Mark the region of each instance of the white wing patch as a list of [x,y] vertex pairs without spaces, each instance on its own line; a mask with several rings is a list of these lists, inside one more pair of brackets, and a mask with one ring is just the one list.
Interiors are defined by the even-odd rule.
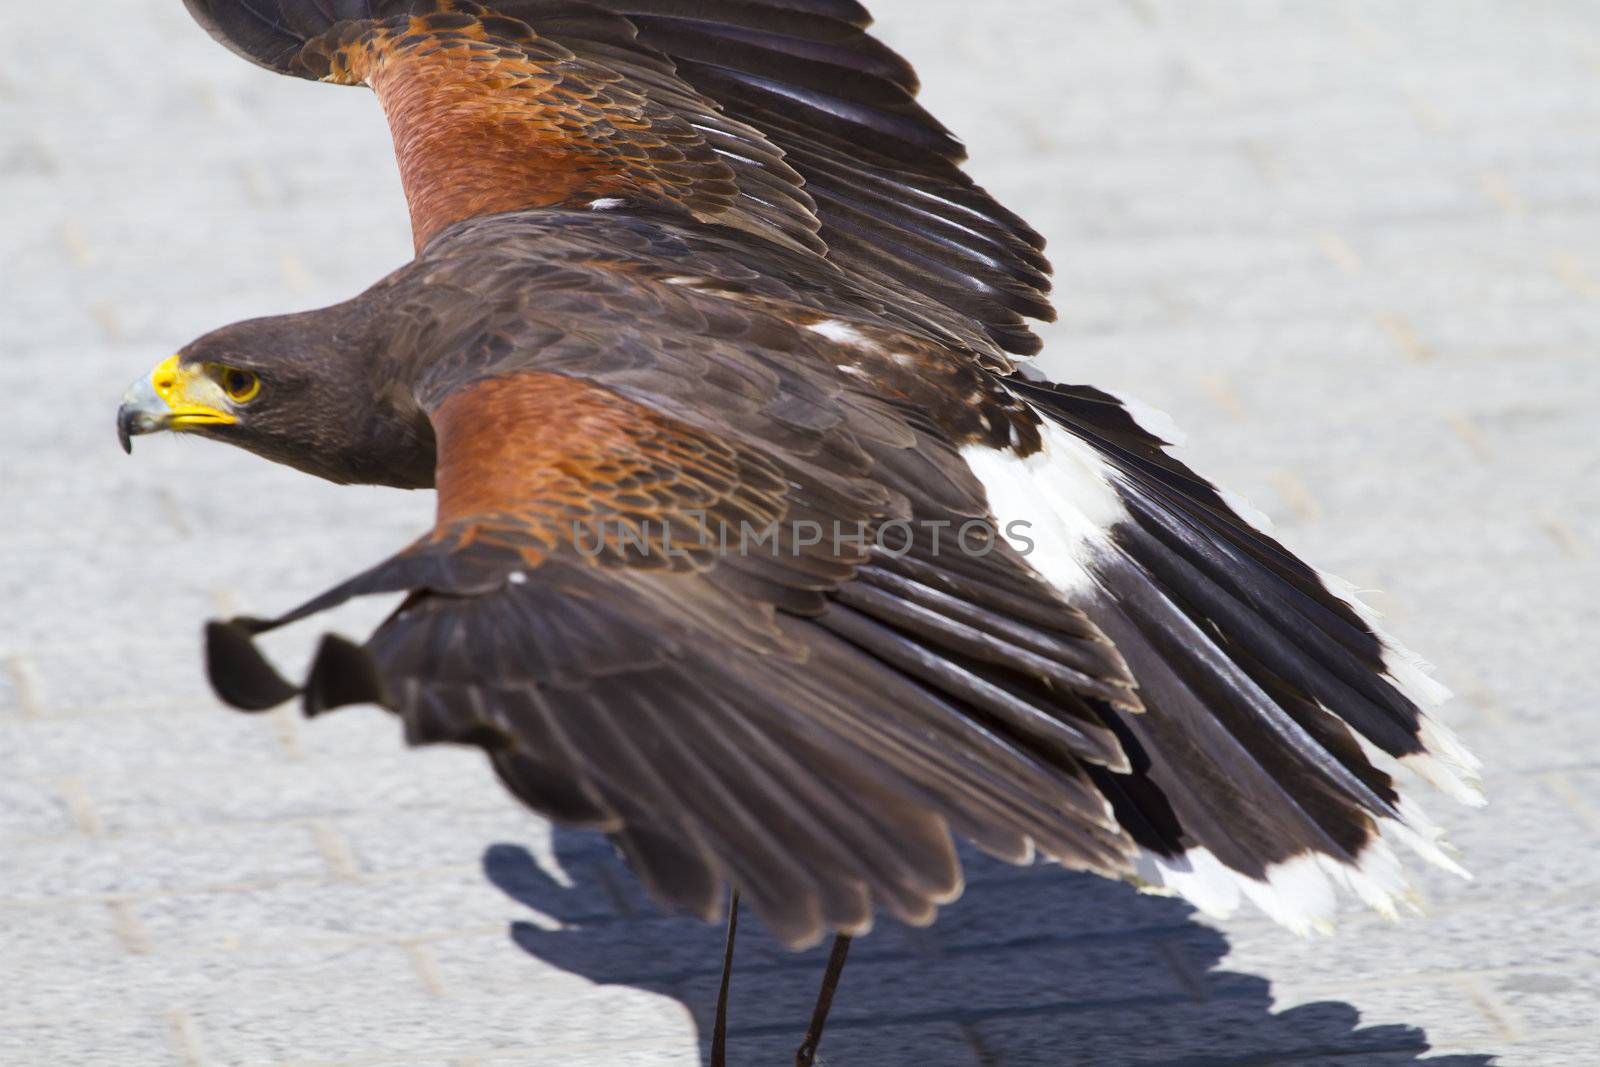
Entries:
[[879,346],[868,338],[859,328],[849,323],[835,319],[825,319],[820,321],[808,324],[806,328],[840,344],[867,349],[877,349]]
[[1217,919],[1231,916],[1243,900],[1249,900],[1274,920],[1302,936],[1331,932],[1337,908],[1337,888],[1342,887],[1386,918],[1398,918],[1402,912],[1421,913],[1422,905],[1389,841],[1402,842],[1432,864],[1470,881],[1471,877],[1446,851],[1437,829],[1415,805],[1402,796],[1399,806],[1401,820],[1379,819],[1379,835],[1350,863],[1323,854],[1305,853],[1267,868],[1264,879],[1253,878],[1228,868],[1206,849],[1196,848],[1169,859],[1144,850],[1136,863],[1136,879],[1142,892],[1182,896],[1202,912]]
[[1111,482],[1112,473],[1094,449],[1049,420],[1041,422],[1042,450],[1027,457],[985,445],[965,445],[960,454],[983,485],[1000,532],[1040,575],[1065,595],[1096,588],[1089,566],[1096,555],[1110,550],[1110,527],[1131,518]]

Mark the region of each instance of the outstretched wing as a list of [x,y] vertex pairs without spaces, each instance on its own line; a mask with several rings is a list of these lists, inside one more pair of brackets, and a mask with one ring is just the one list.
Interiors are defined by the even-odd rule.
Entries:
[[993,343],[1014,353],[1032,353],[1040,345],[1024,318],[1053,318],[1042,238],[961,173],[962,145],[915,102],[917,81],[909,64],[864,32],[871,19],[854,0],[494,0],[185,0],[197,19],[216,37],[251,60],[284,73],[373,87],[390,119],[419,247],[442,228],[466,217],[542,206],[595,204],[620,210],[666,208],[824,254],[838,266],[954,310],[978,324]]
[[[588,340],[544,324],[539,361],[571,373],[460,362],[423,385],[437,442],[439,503],[435,529],[403,553],[278,621],[214,623],[208,635],[212,679],[225,699],[244,707],[270,706],[301,692],[308,712],[369,700],[398,712],[412,741],[479,744],[507,785],[533,808],[561,821],[611,832],[648,887],[669,906],[709,917],[719,912],[724,884],[737,884],[785,943],[809,944],[831,928],[862,930],[878,906],[907,921],[924,922],[962,886],[951,831],[1015,862],[1040,850],[1076,868],[1128,873],[1132,848],[1086,768],[1128,769],[1102,708],[1139,706],[1119,655],[1084,616],[1061,602],[996,536],[986,552],[938,550],[923,519],[939,519],[948,545],[954,521],[985,516],[982,492],[951,445],[920,429],[913,413],[827,380],[802,330],[769,356],[701,336],[661,376],[666,396],[642,402],[621,386],[673,356],[676,338],[638,351],[619,341],[607,356],[562,362],[564,345],[592,352]],[[284,683],[251,646],[253,634],[363,593],[406,591],[410,596],[362,647],[329,637],[302,687]],[[894,537],[875,537],[884,524],[899,521]]]

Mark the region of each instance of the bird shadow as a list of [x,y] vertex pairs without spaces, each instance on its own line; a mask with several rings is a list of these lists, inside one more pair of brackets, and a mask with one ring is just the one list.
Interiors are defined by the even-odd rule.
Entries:
[[[1140,894],[1121,883],[1047,867],[1021,871],[968,852],[968,890],[926,931],[887,921],[854,943],[818,1061],[838,1067],[916,1063],[923,1067],[1265,1067],[1292,1063],[1384,1067],[1489,1067],[1490,1055],[1423,1056],[1430,1048],[1424,1031],[1404,1024],[1361,1027],[1358,1009],[1343,1002],[1316,1002],[1274,1013],[1268,979],[1216,969],[1229,948],[1222,933],[1194,921],[1188,904]],[[662,916],[599,835],[557,831],[554,874],[520,846],[496,843],[483,854],[483,868],[491,883],[542,918],[511,924],[514,944],[543,962],[600,983],[623,985],[674,998],[686,1006],[698,1027],[700,1063],[709,1063],[709,1038],[723,950],[723,930],[694,920]],[[740,926],[730,1002],[728,1063],[736,1067],[790,1062],[810,1013],[827,949],[785,952],[747,911]]]

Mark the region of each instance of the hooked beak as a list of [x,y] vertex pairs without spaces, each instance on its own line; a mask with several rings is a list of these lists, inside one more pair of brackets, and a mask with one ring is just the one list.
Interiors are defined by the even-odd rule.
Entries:
[[184,430],[199,426],[231,424],[237,421],[236,417],[225,409],[226,397],[221,387],[199,367],[181,367],[178,356],[174,355],[154,368],[149,375],[136,381],[125,393],[117,414],[117,428],[119,441],[124,451],[131,454],[131,440],[133,436],[167,430]]

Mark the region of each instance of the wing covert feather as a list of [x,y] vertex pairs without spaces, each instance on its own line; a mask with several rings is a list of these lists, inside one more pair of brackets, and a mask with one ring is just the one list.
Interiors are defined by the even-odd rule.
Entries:
[[871,21],[860,5],[804,0],[610,0],[595,4],[564,0],[335,0],[185,0],[193,14],[216,38],[255,62],[297,76],[372,86],[388,112],[419,248],[453,222],[499,212],[556,206],[673,207],[704,223],[723,225],[824,256],[840,267],[966,315],[998,349],[1029,355],[1040,346],[1025,320],[1053,318],[1042,237],[963,174],[963,145],[916,102],[917,81],[911,65],[864,31]]

